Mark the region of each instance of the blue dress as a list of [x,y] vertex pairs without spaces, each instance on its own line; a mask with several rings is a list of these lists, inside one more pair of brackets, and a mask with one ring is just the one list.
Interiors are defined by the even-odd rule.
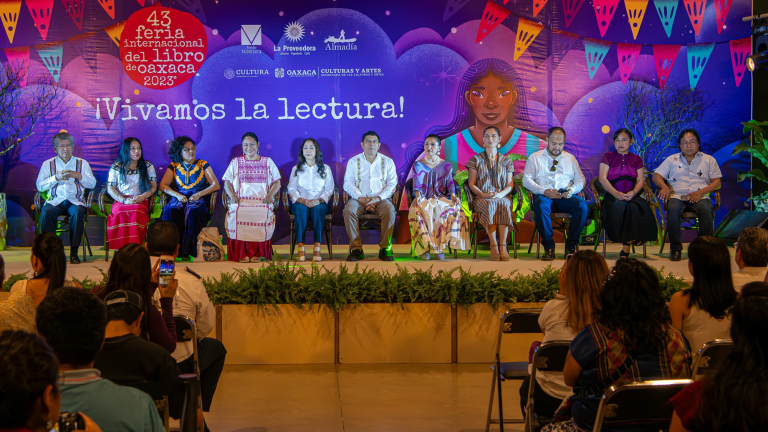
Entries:
[[[173,223],[178,229],[180,233],[180,244],[179,257],[197,256],[197,238],[202,229],[211,221],[210,204],[211,195],[207,195],[198,201],[183,203],[173,196],[163,210],[161,219]],[[188,198],[210,186],[205,177],[205,170],[211,166],[205,160],[197,160],[194,164],[178,163],[171,163],[168,169],[173,169],[174,181],[170,187]]]

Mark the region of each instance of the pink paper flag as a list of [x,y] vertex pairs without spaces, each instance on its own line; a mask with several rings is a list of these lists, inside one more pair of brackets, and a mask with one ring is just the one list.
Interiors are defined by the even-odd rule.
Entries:
[[26,86],[27,74],[29,67],[30,47],[18,47],[16,48],[6,48],[4,51],[9,62],[14,71],[22,68],[20,84],[23,89]]
[[656,69],[659,80],[660,88],[663,90],[667,81],[681,47],[681,45],[653,45],[654,59]]
[[593,0],[593,3],[601,37],[604,37],[608,27],[616,11],[619,0]]
[[617,43],[617,52],[619,64],[619,68],[622,82],[625,85],[628,80],[630,75],[638,60],[642,45],[631,44],[627,43]]
[[54,0],[26,0],[26,4],[33,19],[36,27],[41,36],[44,41],[46,40],[50,25],[52,7],[53,7]]
[[730,8],[733,3],[733,0],[714,0],[715,11],[717,26],[718,33],[721,33]]
[[736,85],[738,88],[746,71],[746,63],[747,59],[751,54],[751,37],[729,41],[731,58]]

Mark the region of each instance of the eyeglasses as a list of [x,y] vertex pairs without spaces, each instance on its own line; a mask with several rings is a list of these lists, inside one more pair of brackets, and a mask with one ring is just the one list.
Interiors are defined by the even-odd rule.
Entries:
[[557,167],[559,163],[559,160],[553,160],[553,164],[550,168],[551,173],[552,172],[554,172],[558,169],[555,167]]
[[73,144],[71,143],[67,144],[60,144],[59,143],[58,148],[62,149],[73,148]]

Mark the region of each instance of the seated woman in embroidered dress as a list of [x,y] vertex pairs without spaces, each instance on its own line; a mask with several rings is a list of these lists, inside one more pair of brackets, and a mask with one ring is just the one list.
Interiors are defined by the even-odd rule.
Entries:
[[107,193],[115,200],[111,208],[111,215],[107,217],[107,238],[111,249],[117,250],[127,243],[143,244],[146,234],[146,228],[149,221],[149,200],[157,189],[157,179],[154,167],[151,162],[143,160],[143,148],[138,138],[128,137],[123,140],[118,158],[111,167],[109,172]]
[[410,205],[409,216],[413,257],[430,260],[430,251],[435,254],[435,259],[441,260],[445,258],[443,251],[446,246],[464,250],[469,244],[468,224],[461,208],[460,198],[456,196],[451,163],[439,158],[441,142],[439,136],[431,134],[424,140],[424,157],[414,163],[411,173],[413,181],[412,193],[413,199]]
[[165,173],[159,187],[161,191],[172,197],[163,210],[161,219],[172,223],[177,226],[181,234],[179,256],[186,261],[197,254],[197,238],[201,231],[210,221],[210,194],[220,189],[219,183],[210,165],[205,161],[196,158],[196,143],[190,138],[183,135],[174,139],[169,152],[172,161]]
[[314,246],[312,262],[321,261],[321,243],[325,222],[325,217],[329,210],[328,202],[334,190],[334,182],[330,167],[323,163],[323,154],[320,148],[318,141],[313,138],[308,138],[303,141],[298,158],[298,164],[293,168],[289,179],[288,192],[292,202],[291,211],[295,218],[298,252],[298,261],[305,261],[304,243],[308,217],[311,213],[313,224]]
[[253,132],[246,132],[241,139],[244,156],[238,157],[231,161],[223,177],[226,193],[231,198],[226,218],[228,241],[228,261],[257,262],[262,258],[268,260],[272,259],[272,247],[271,239],[275,226],[275,220],[273,200],[280,188],[280,173],[271,158],[259,155],[259,140]]

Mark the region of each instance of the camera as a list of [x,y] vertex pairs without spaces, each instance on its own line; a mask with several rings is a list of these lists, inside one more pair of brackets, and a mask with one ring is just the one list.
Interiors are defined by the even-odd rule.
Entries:
[[83,417],[79,413],[75,413],[61,412],[59,418],[57,426],[54,430],[61,432],[68,432],[80,430],[85,430],[85,423]]

